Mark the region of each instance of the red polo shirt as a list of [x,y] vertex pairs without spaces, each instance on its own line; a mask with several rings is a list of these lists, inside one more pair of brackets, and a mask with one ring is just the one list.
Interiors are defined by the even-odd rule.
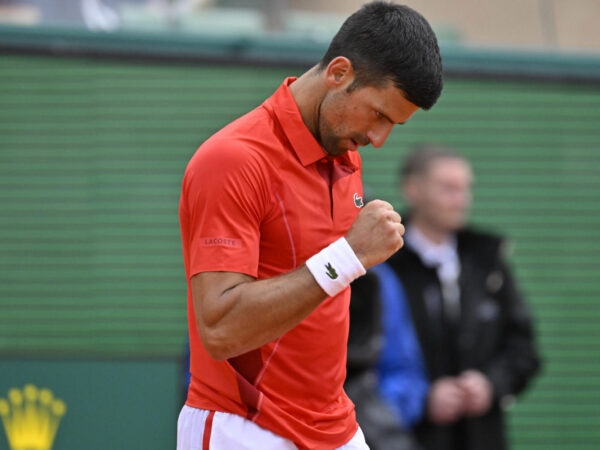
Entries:
[[187,402],[191,407],[235,413],[248,418],[259,425],[293,441],[300,448],[334,449],[348,442],[357,430],[353,406],[343,390],[347,349],[349,289],[325,301],[299,325],[275,341],[244,355],[225,361],[215,361],[205,352],[196,327],[190,285],[191,276],[201,272],[222,271],[244,273],[261,280],[286,273],[300,266],[311,256],[347,232],[362,206],[361,160],[358,152],[349,152],[339,157],[329,158],[304,124],[288,86],[295,80],[289,77],[276,92],[259,107],[233,122],[208,139],[193,156],[185,172],[180,203],[180,217],[184,262],[188,284],[188,321],[190,336],[192,377]]

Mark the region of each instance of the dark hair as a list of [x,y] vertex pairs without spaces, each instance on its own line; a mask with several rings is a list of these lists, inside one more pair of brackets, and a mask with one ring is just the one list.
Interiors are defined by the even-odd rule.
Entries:
[[431,108],[440,96],[443,85],[441,57],[435,34],[424,17],[409,7],[382,1],[375,1],[364,5],[357,11],[348,17],[332,40],[328,49],[319,64],[319,69],[324,69],[335,57],[344,56],[351,61],[356,77],[349,89],[355,89],[361,86],[382,86],[390,80],[404,93],[405,98],[417,106],[426,110]]
[[419,176],[425,174],[433,162],[439,159],[456,159],[467,162],[465,157],[452,148],[439,144],[427,143],[417,145],[408,153],[404,159],[399,171],[400,182],[411,176]]

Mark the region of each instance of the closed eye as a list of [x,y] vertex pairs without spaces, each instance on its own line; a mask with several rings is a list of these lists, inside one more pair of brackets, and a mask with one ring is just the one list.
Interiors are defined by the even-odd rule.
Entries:
[[384,119],[388,122],[393,125],[402,125],[406,122],[400,122],[396,123],[389,117],[383,113],[377,110],[375,110],[375,114],[378,119]]

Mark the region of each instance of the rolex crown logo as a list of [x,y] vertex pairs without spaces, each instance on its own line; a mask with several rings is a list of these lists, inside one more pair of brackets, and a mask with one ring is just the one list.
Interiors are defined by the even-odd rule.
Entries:
[[326,274],[329,278],[333,279],[337,279],[338,277],[338,275],[335,269],[332,265],[331,263],[327,263],[327,265],[325,265],[326,270]]
[[23,389],[13,388],[8,391],[7,399],[0,397],[0,414],[4,427],[9,445],[11,450],[51,450],[61,418],[66,412],[66,405],[62,400],[54,398],[53,394],[48,388],[40,389],[31,384],[26,384]]

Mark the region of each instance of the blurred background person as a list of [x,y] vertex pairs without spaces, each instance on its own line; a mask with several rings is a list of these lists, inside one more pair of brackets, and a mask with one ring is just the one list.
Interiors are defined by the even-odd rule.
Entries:
[[[530,311],[518,288],[505,259],[505,242],[503,238],[474,229],[466,224],[472,198],[473,173],[470,163],[453,149],[438,145],[420,145],[409,154],[402,165],[400,185],[409,212],[402,217],[406,226],[405,245],[388,260],[403,286],[398,295],[399,301],[403,303],[405,293],[430,382],[422,418],[415,426],[416,436],[426,450],[502,450],[507,448],[503,410],[524,389],[538,370],[540,364]],[[406,393],[386,390],[386,386],[406,385],[405,375],[384,370],[393,362],[382,360],[379,365],[380,390],[386,401],[397,410],[406,399]],[[401,344],[392,333],[386,332],[382,355],[393,355],[394,348]],[[387,321],[393,323],[395,319],[384,312]]]
[[[426,395],[428,383],[414,330],[411,323],[410,314],[393,314],[396,321],[393,326],[399,343],[391,353],[397,358],[390,366],[390,371],[402,371],[400,390],[404,392],[405,401],[399,407],[384,401],[379,391],[376,365],[381,356],[383,337],[389,327],[389,321],[385,320],[384,312],[388,314],[397,310],[397,292],[401,287],[392,269],[384,263],[368,269],[365,275],[351,283],[350,324],[348,343],[347,376],[344,389],[355,405],[356,415],[371,450],[422,450],[414,437],[411,427],[406,418],[420,417],[423,410],[423,399]],[[403,318],[405,323],[397,322]],[[385,359],[391,359],[389,354]]]

